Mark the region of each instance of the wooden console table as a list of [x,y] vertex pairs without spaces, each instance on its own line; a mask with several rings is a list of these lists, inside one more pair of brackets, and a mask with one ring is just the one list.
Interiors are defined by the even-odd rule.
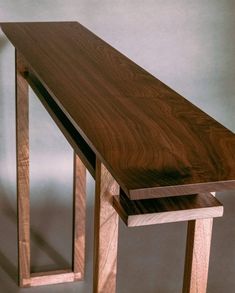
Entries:
[[[82,279],[84,271],[85,197],[85,172],[87,168],[96,181],[95,222],[94,293],[115,293],[118,228],[118,213],[129,226],[161,223],[169,221],[186,220],[190,221],[189,225],[184,292],[206,292],[206,287],[211,230],[212,226],[208,218],[222,215],[222,206],[209,192],[235,189],[235,135],[206,114],[153,76],[127,58],[77,22],[50,22],[46,23],[1,23],[1,28],[16,49],[16,93],[18,210],[19,274],[20,285],[24,287],[72,281]],[[73,265],[72,270],[36,274],[30,272],[29,174],[28,129],[28,84],[32,88],[74,149],[74,207],[75,217]],[[199,264],[196,259],[198,250],[206,260]],[[192,244],[197,238],[197,246]]]

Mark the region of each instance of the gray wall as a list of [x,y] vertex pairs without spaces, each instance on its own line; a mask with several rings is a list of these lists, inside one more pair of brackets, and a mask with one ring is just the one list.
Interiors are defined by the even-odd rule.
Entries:
[[[0,0],[0,21],[30,21],[77,20],[110,43],[115,47],[232,130],[235,129],[234,111],[235,107],[235,65],[234,53],[235,49],[235,0],[181,0],[175,1],[165,0],[105,0],[57,0],[53,1],[39,0]],[[32,266],[34,270],[62,268],[70,262],[71,253],[72,193],[72,150],[56,127],[35,96],[31,93],[30,100],[31,207],[32,223]],[[85,281],[81,283],[53,286],[30,289],[18,289],[16,282],[17,251],[16,244],[15,171],[14,70],[14,49],[2,33],[0,33],[0,212],[0,292],[91,292],[92,253],[92,209],[94,194],[94,181],[88,176],[88,198],[87,271]],[[173,224],[143,228],[127,229],[120,223],[120,243],[118,271],[118,293],[181,292],[186,227],[185,223]],[[235,292],[235,219],[233,215],[235,211],[234,192],[218,194],[219,199],[225,203],[225,218],[215,220],[208,293]]]

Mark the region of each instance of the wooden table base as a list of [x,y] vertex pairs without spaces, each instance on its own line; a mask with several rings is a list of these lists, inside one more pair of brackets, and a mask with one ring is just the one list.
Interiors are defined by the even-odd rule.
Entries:
[[212,232],[213,218],[208,219],[200,219],[188,222],[187,244],[186,249],[185,269],[184,276],[183,293],[206,293],[207,289],[207,285],[209,264],[210,251],[211,241]]
[[96,180],[95,230],[95,247],[94,284],[93,293],[116,293],[117,257],[118,233],[118,220],[114,210],[111,206],[111,201],[113,201],[113,206],[127,226],[143,226],[151,224],[158,224],[182,221],[188,221],[188,229],[186,249],[185,268],[184,276],[183,293],[206,293],[207,287],[208,272],[213,219],[215,217],[221,217],[223,214],[223,207],[219,201],[210,193],[157,199],[130,201],[124,194],[117,196],[119,188],[117,184],[111,175],[99,161],[97,161]]
[[[209,201],[205,201],[203,196],[198,201],[190,201],[185,197],[176,197],[171,200],[166,198],[149,200],[155,202],[141,201],[131,201],[126,197],[124,201],[124,207],[120,205],[121,201],[115,199],[120,193],[119,185],[99,159],[96,159],[95,170],[96,189],[95,204],[95,213],[94,262],[94,277],[93,293],[116,293],[116,287],[118,236],[118,228],[119,214],[128,226],[135,226],[188,220],[188,230],[184,280],[183,293],[206,293],[211,238],[213,217],[222,215],[221,205],[214,202],[208,195]],[[27,66],[20,54],[16,54],[16,123],[17,145],[17,187],[18,209],[18,244],[19,266],[19,283],[21,287],[29,287],[76,281],[83,279],[85,260],[85,232],[86,168],[78,155],[74,154],[74,216],[73,239],[73,262],[72,269],[37,273],[31,273],[30,268],[30,205],[29,182],[29,148],[28,93],[28,83],[24,73],[27,71]],[[157,208],[155,214],[149,215],[148,207],[152,210],[154,206]],[[156,201],[161,202],[160,207],[164,210],[158,210]],[[139,212],[139,206],[142,206],[141,212]]]
[[[220,205],[213,207],[213,203],[209,202],[206,212],[202,209],[206,203],[202,202],[196,207],[192,205],[191,210],[184,211],[184,206],[189,204],[183,197],[174,198],[169,205],[169,199],[152,199],[152,201],[163,201],[164,210],[149,216],[148,209],[148,204],[142,205],[145,201],[141,201],[143,213],[136,215],[128,215],[132,208],[138,210],[133,202],[126,198],[126,208],[129,204],[128,210],[124,211],[117,200],[113,209],[113,197],[120,194],[120,189],[118,184],[100,160],[96,158],[95,171],[96,188],[95,207],[94,263],[94,277],[93,293],[116,293],[116,287],[118,236],[118,228],[119,214],[129,226],[155,224],[165,222],[188,220],[188,230],[184,280],[183,293],[206,293],[211,238],[213,217],[221,214]],[[28,101],[28,82],[24,75],[27,65],[19,54],[16,54],[16,123],[17,145],[17,187],[18,209],[18,235],[19,269],[19,283],[21,287],[28,287],[53,284],[83,280],[85,260],[85,222],[86,180],[86,167],[78,156],[74,153],[74,216],[73,239],[73,262],[72,269],[37,273],[31,273],[30,268],[30,205],[29,182],[29,156]],[[172,206],[176,205],[179,200],[179,210],[166,210],[167,205]],[[150,208],[154,206],[151,201]]]
[[17,181],[18,223],[18,255],[19,277],[19,286],[26,287],[53,284],[67,282],[71,282],[83,279],[84,273],[85,251],[85,217],[86,185],[86,168],[78,156],[74,154],[74,212],[73,243],[73,255],[72,270],[67,270],[47,272],[37,273],[31,273],[30,266],[30,204],[29,181],[29,143],[28,98],[28,84],[22,73],[26,70],[25,65],[19,54],[16,53],[16,124],[17,146]]
[[119,219],[118,215],[112,206],[112,199],[115,194],[119,194],[119,186],[101,162],[97,158],[96,163],[96,184],[95,207],[94,227],[95,231],[94,244],[94,252],[93,293],[111,293],[115,292],[116,288],[117,258],[118,240],[118,225]]

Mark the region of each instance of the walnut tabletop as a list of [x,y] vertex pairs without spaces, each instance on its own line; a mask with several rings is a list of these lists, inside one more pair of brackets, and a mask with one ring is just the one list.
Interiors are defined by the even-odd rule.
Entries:
[[201,110],[150,74],[77,22],[49,22],[47,23],[1,23],[1,28],[16,49],[25,59],[29,65],[28,71],[34,75],[50,94],[54,101],[91,150],[103,163],[130,199],[139,199],[197,193],[202,192],[235,189],[235,135]]

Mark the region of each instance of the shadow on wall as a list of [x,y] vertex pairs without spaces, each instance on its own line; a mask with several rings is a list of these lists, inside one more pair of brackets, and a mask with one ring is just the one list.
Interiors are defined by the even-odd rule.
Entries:
[[[7,40],[5,36],[0,32],[0,72],[3,71],[1,59],[2,59],[1,56],[1,54],[3,50],[7,43]],[[0,74],[0,90],[2,87],[2,82],[1,78],[2,74]]]
[[[9,98],[7,101],[4,96],[5,88],[5,83],[3,78],[4,70],[3,59],[4,61],[5,56],[4,52],[6,51],[5,49],[7,45],[7,38],[0,32],[0,136],[1,140],[0,149],[0,163],[1,161],[0,169],[0,173],[5,171],[4,170],[4,164],[6,157],[7,147],[6,132],[9,130],[8,125],[6,125],[6,121],[5,117],[7,116],[6,109],[6,105],[8,105]],[[1,175],[4,175],[4,173],[0,175],[1,178]]]
[[[0,228],[1,234],[5,237],[1,237],[0,250],[0,267],[16,285],[18,281],[17,278],[17,262],[12,256],[16,255],[16,248],[14,251],[10,251],[10,253],[5,253],[13,246],[7,243],[16,243],[17,237],[15,226],[16,220],[16,213],[4,187],[0,184]],[[0,30],[0,126],[1,124],[0,133],[1,140],[0,151],[0,162],[1,160],[0,172],[4,172],[4,157],[5,153],[4,146],[4,135],[2,135],[5,128],[4,121],[4,110],[5,102],[3,97],[4,87],[4,82],[2,77],[4,72],[3,67],[3,52],[7,44],[7,39]],[[4,174],[0,174],[0,180],[2,180],[1,175]],[[4,225],[8,222],[8,226]],[[13,228],[13,234],[11,233]]]
[[[11,201],[10,197],[2,185],[0,185],[0,211],[1,209],[0,218],[0,227],[1,235],[4,235],[4,237],[1,237],[0,248],[0,266],[3,271],[11,278],[16,285],[17,283],[17,260],[15,259],[16,253],[17,230],[16,229],[16,212]],[[8,249],[8,243],[11,243],[14,251]]]
[[2,49],[3,48],[4,48],[7,42],[7,40],[5,36],[1,33],[0,36],[0,54]]
[[[3,74],[2,58],[2,53],[4,49],[4,48],[7,44],[7,39],[1,32],[0,30],[0,94],[3,88],[3,82],[1,78]],[[1,104],[1,100],[0,98],[0,102]],[[2,108],[1,106],[0,110]]]
[[[18,281],[17,274],[18,276],[17,253],[17,216],[15,195],[11,194],[0,184],[0,233],[5,237],[1,237],[0,248],[0,267],[8,276],[13,281],[16,286],[18,285]],[[37,269],[43,270],[65,269],[70,267],[71,265],[58,251],[55,244],[49,244],[35,227],[32,227],[30,231],[31,235],[31,243],[37,246],[37,250],[39,249],[51,260],[52,264],[45,266],[40,265]],[[58,211],[61,218],[66,220],[69,216],[71,209],[67,209],[65,205],[61,206],[59,202],[56,203],[48,198],[47,203],[38,207],[34,208],[34,213],[42,216],[39,220],[41,225],[50,233],[54,227],[50,227],[50,222],[56,217],[58,217]],[[51,194],[51,189],[46,189],[47,194]],[[44,214],[49,214],[49,218],[44,218]],[[31,267],[32,272],[36,271],[34,266]],[[49,213],[48,212],[48,207],[52,207]],[[34,255],[34,259],[42,256],[39,256]],[[37,259],[34,261],[37,262]]]

